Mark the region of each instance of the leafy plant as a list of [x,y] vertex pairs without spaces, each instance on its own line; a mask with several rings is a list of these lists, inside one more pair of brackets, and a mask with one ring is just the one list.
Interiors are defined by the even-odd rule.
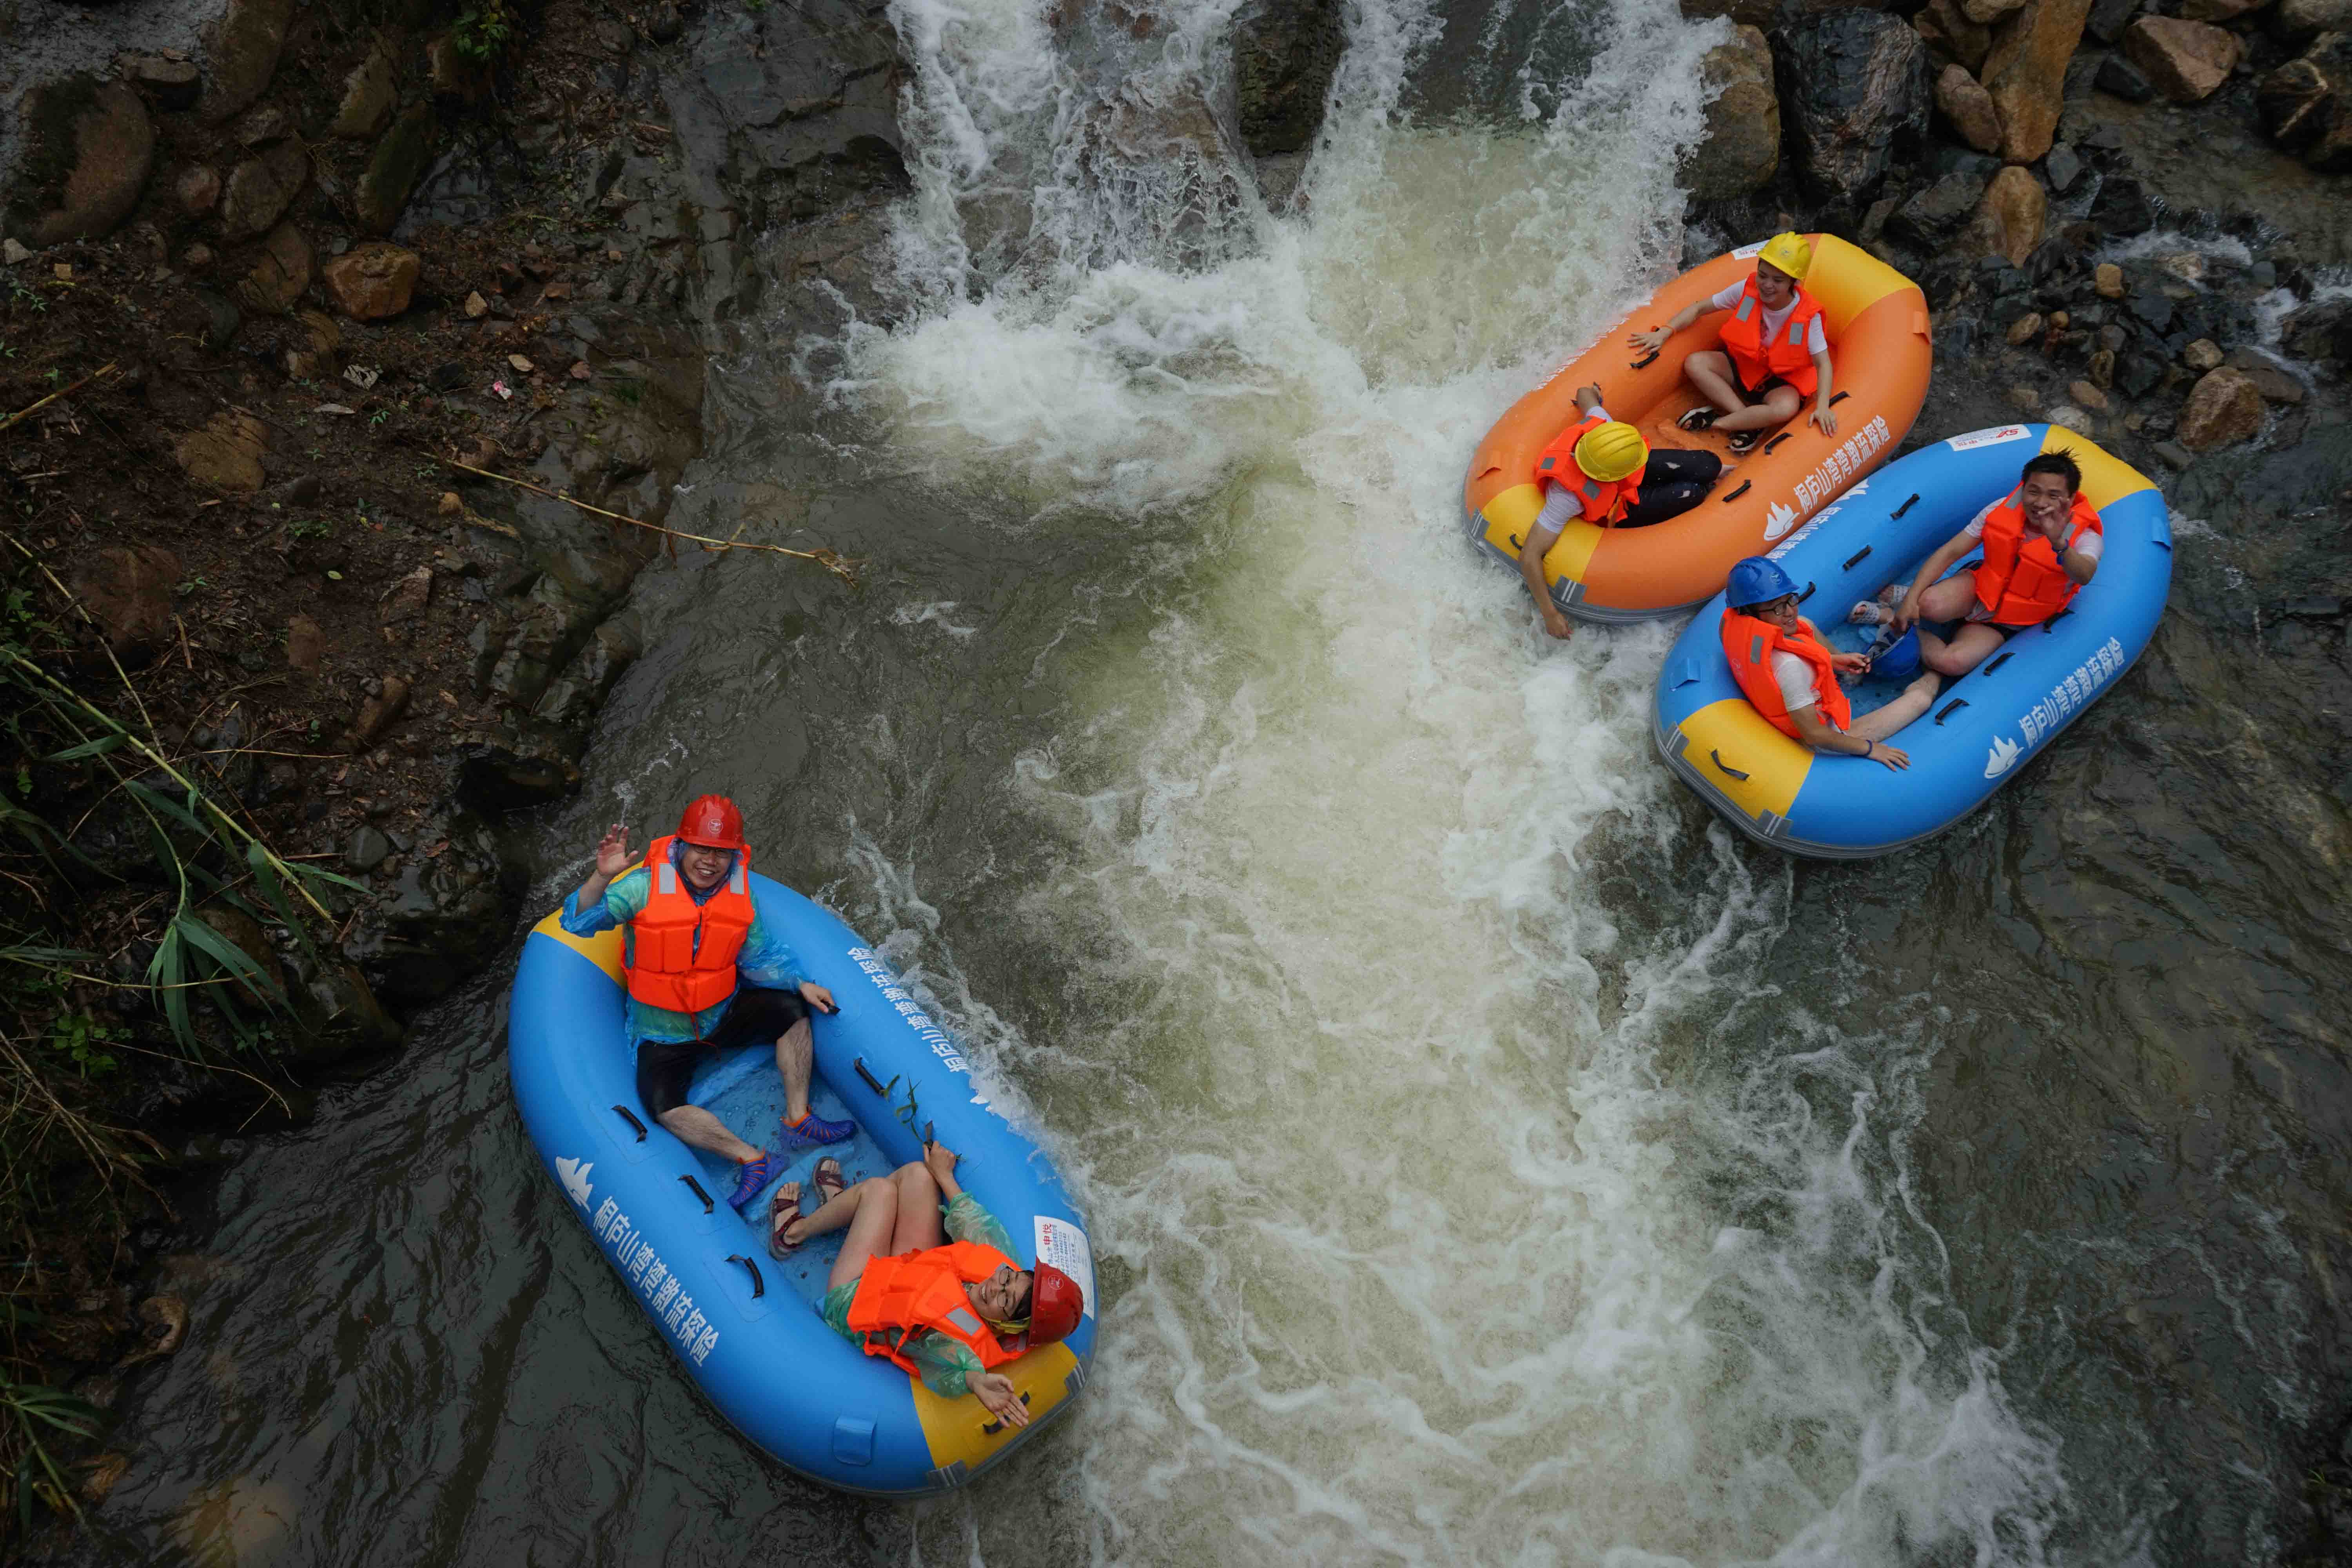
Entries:
[[300,541],[328,539],[334,534],[334,524],[331,521],[322,519],[293,521],[289,523],[287,532],[291,539]]
[[482,0],[459,15],[452,29],[452,42],[461,55],[476,62],[489,61],[503,53],[516,31],[505,0]]

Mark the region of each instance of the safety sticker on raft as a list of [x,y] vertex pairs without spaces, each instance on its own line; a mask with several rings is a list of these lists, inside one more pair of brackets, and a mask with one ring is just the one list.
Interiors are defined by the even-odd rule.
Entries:
[[1077,1283],[1081,1290],[1085,1316],[1095,1316],[1095,1279],[1092,1267],[1090,1244],[1085,1232],[1069,1220],[1038,1215],[1034,1220],[1037,1263],[1054,1267]]
[[1946,444],[1953,451],[1964,451],[1988,446],[2011,442],[2029,437],[2033,433],[2027,426],[2013,425],[1981,430],[1949,438]]

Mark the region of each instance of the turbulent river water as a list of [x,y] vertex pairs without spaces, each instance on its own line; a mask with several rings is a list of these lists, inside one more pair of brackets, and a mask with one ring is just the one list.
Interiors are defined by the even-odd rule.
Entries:
[[[600,823],[657,830],[690,793],[724,788],[746,804],[763,869],[824,895],[911,974],[1070,1173],[1093,1230],[1107,1305],[1097,1374],[1080,1414],[968,1494],[913,1508],[863,1503],[802,1484],[740,1443],[699,1400],[540,1170],[507,1095],[499,972],[420,1021],[408,1053],[228,1169],[209,1236],[170,1266],[194,1312],[188,1345],[128,1403],[132,1471],[92,1522],[87,1556],[249,1563],[2170,1563],[2272,1556],[2302,1443],[2341,1405],[2347,1126],[2344,804],[2302,781],[2287,733],[2248,719],[2217,631],[2178,611],[2140,668],[1987,810],[1927,848],[1860,868],[1800,867],[1735,840],[1650,755],[1647,697],[1670,626],[1542,639],[1515,581],[1473,557],[1456,528],[1463,461],[1495,414],[1681,259],[1675,157],[1697,132],[1702,30],[1657,0],[1528,16],[1444,47],[1528,117],[1518,131],[1416,125],[1399,110],[1435,25],[1404,0],[1351,6],[1350,42],[1300,211],[1272,215],[1213,160],[1125,159],[1102,95],[1166,106],[1196,91],[1221,8],[1171,11],[1162,34],[1055,37],[1020,0],[900,0],[917,184],[893,236],[905,323],[752,349],[715,369],[710,450],[679,489],[684,526],[783,513],[875,566],[864,592],[743,556],[649,570],[635,590],[655,642],[608,707],[580,799],[533,827],[541,908],[581,875]],[[824,389],[816,427],[776,417],[791,378]]]

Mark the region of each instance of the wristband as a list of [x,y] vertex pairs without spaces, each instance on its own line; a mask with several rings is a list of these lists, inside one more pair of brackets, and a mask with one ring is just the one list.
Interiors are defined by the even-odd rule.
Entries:
[[1874,740],[1865,739],[1865,759],[1874,757]]

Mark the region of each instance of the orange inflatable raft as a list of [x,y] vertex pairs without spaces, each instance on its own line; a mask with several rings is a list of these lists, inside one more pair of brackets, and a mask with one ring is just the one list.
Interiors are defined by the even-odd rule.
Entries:
[[1640,427],[1652,448],[1712,449],[1732,465],[1703,502],[1686,513],[1650,526],[1610,529],[1571,521],[1543,563],[1553,600],[1567,616],[1590,622],[1620,623],[1661,616],[1698,605],[1721,589],[1735,561],[1764,552],[1895,452],[1922,406],[1933,362],[1926,302],[1916,284],[1861,249],[1832,236],[1816,234],[1805,288],[1822,307],[1838,429],[1827,437],[1809,422],[1810,398],[1792,421],[1742,458],[1731,458],[1722,434],[1677,430],[1675,420],[1701,400],[1680,371],[1686,354],[1717,347],[1727,312],[1707,313],[1643,360],[1625,341],[1632,331],[1663,326],[1677,311],[1750,276],[1760,242],[1715,258],[1680,276],[1511,408],[1481,442],[1465,486],[1465,528],[1475,542],[1517,571],[1520,548],[1543,500],[1533,469],[1541,449],[1576,417],[1575,389],[1598,382],[1609,414]]

